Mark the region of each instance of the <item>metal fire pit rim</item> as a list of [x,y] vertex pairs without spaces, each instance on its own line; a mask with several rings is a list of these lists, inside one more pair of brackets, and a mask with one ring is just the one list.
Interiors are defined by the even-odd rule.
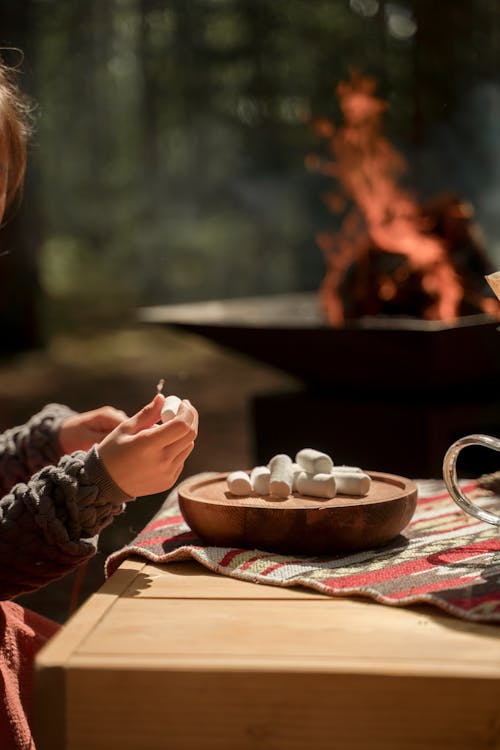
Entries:
[[[137,308],[137,318],[139,322],[165,324],[180,327],[197,327],[256,329],[327,329],[355,331],[360,330],[364,331],[371,330],[440,332],[468,327],[499,324],[496,319],[485,313],[463,316],[453,321],[429,320],[408,316],[365,316],[355,320],[348,320],[341,326],[333,326],[328,323],[322,314],[317,292],[296,293],[227,298],[172,304],[146,306]],[[293,310],[295,314],[293,318],[289,314],[283,317],[285,311]]]

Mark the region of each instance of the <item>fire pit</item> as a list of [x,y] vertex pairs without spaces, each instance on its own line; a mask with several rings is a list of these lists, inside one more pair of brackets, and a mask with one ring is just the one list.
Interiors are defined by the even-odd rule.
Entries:
[[[220,345],[282,370],[298,378],[297,389],[286,392],[259,395],[253,401],[254,462],[266,462],[275,452],[294,452],[307,444],[332,454],[338,463],[357,463],[370,470],[390,471],[414,477],[440,477],[442,458],[448,446],[458,437],[473,432],[497,433],[500,422],[500,340],[496,322],[487,315],[466,316],[453,323],[405,318],[365,317],[337,328],[327,324],[315,292],[142,308],[138,318],[145,323],[165,325],[208,338]],[[494,458],[472,450],[462,470],[471,475],[495,469]]]
[[463,317],[452,323],[411,318],[366,317],[346,322],[342,327],[332,327],[325,319],[316,293],[301,293],[228,300],[221,300],[144,308],[138,312],[141,322],[166,324],[206,337],[219,344],[282,370],[300,379],[310,387],[331,389],[340,387],[369,389],[382,388],[393,391],[467,388],[493,389],[500,376],[500,340],[496,322],[489,316],[480,314]]
[[[360,465],[365,469],[425,477],[440,477],[442,459],[449,445],[460,436],[474,432],[496,433],[500,420],[500,340],[496,329],[500,308],[484,278],[493,270],[475,222],[472,205],[450,192],[421,204],[411,190],[398,184],[407,167],[404,158],[382,134],[382,117],[387,104],[376,96],[376,80],[355,74],[336,86],[343,121],[340,125],[320,116],[311,123],[323,146],[323,155],[307,154],[306,167],[325,178],[324,202],[333,216],[333,229],[317,232],[316,241],[325,258],[326,271],[319,292],[152,308],[142,311],[141,320],[181,327],[290,373],[302,383],[294,392],[259,396],[254,400],[255,460],[264,463],[276,452],[292,453],[307,445],[331,454],[336,462]],[[494,457],[470,453],[467,457],[471,474],[489,470]]]

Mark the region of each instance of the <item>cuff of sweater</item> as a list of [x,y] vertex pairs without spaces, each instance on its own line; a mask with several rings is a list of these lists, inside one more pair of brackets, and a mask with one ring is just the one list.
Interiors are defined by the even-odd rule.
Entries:
[[84,497],[80,498],[80,520],[83,536],[91,537],[100,532],[103,528],[111,523],[114,517],[123,511],[124,504],[135,499],[127,494],[116,484],[107,471],[99,455],[96,445],[87,453],[83,469],[87,482],[98,488],[98,498],[93,501],[91,506],[87,506]]
[[46,463],[56,463],[65,454],[59,440],[60,429],[63,422],[70,417],[78,413],[64,405],[56,403],[49,403],[42,410],[31,418],[29,424],[33,443],[38,443],[41,452],[43,452]]

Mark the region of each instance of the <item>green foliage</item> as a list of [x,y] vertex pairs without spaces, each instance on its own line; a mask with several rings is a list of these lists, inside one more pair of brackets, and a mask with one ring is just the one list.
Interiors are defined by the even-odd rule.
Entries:
[[[133,311],[134,305],[313,288],[320,283],[324,268],[313,234],[330,220],[320,199],[322,185],[302,167],[305,155],[316,147],[309,125],[310,116],[323,115],[339,119],[334,87],[354,68],[378,78],[381,95],[388,99],[387,131],[412,156],[433,138],[438,125],[449,125],[463,96],[481,80],[498,80],[497,33],[500,23],[500,5],[490,0],[477,0],[473,3],[363,0],[32,0],[23,3],[7,41],[26,49],[25,82],[39,104],[36,135],[31,148],[31,167],[45,235],[38,256],[44,292],[58,314],[50,319],[75,323],[78,309],[105,316]],[[443,183],[441,158],[434,153],[423,160],[426,181]],[[70,316],[59,315],[66,305],[75,312]],[[478,135],[467,134],[468,147]]]

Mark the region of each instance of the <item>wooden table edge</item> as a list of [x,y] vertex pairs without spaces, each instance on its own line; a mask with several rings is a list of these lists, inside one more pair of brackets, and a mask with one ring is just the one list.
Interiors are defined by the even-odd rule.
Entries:
[[[37,750],[65,750],[67,733],[66,720],[66,679],[65,666],[81,642],[97,624],[146,565],[146,561],[140,561],[127,559],[96,593],[92,595],[53,638],[38,653],[35,662],[34,685],[35,709],[35,734]],[[52,717],[47,722],[46,716]],[[43,720],[38,719],[43,716]]]

